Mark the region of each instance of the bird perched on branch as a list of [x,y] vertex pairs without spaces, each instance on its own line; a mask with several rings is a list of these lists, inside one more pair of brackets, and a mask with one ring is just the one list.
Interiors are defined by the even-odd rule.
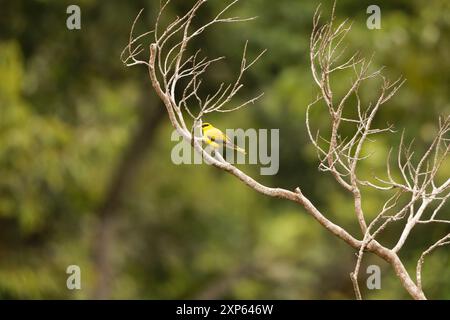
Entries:
[[202,129],[203,139],[207,144],[212,146],[214,149],[218,149],[222,145],[226,147],[237,151],[245,155],[246,154],[245,150],[237,146],[233,143],[229,137],[220,130],[216,128],[209,123],[202,123]]

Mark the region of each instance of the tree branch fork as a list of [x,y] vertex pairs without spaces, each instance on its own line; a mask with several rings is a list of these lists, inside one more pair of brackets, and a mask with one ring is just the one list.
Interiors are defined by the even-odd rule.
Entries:
[[[350,275],[357,299],[363,298],[358,283],[358,276],[364,252],[370,252],[389,262],[405,290],[415,299],[426,299],[422,286],[421,272],[425,257],[437,248],[448,244],[450,234],[443,237],[423,252],[417,263],[416,280],[412,279],[398,255],[415,226],[419,224],[449,224],[450,220],[437,217],[450,196],[450,178],[439,184],[440,170],[450,151],[450,116],[440,118],[438,131],[434,140],[422,156],[417,159],[412,149],[412,144],[405,145],[403,134],[396,158],[396,169],[392,165],[392,149],[386,161],[387,178],[374,177],[374,181],[366,181],[359,178],[358,169],[361,162],[369,156],[363,154],[364,147],[373,135],[394,131],[392,125],[385,128],[373,128],[373,122],[380,108],[391,99],[405,82],[401,77],[392,82],[382,75],[382,69],[371,71],[372,59],[361,58],[358,53],[347,55],[342,45],[352,25],[346,20],[337,25],[334,4],[329,22],[321,23],[320,6],[316,10],[313,20],[313,29],[310,39],[310,64],[313,79],[318,89],[318,96],[306,109],[306,127],[310,141],[317,151],[320,171],[330,172],[336,181],[353,198],[355,215],[363,237],[359,240],[335,222],[329,220],[297,187],[294,191],[265,186],[225,160],[219,153],[212,155],[203,148],[201,139],[194,134],[201,128],[202,117],[209,113],[233,112],[256,102],[262,94],[234,106],[233,100],[243,86],[242,81],[245,72],[259,60],[265,51],[249,62],[247,58],[247,42],[244,47],[240,68],[233,83],[218,85],[217,90],[205,97],[200,96],[202,77],[211,65],[224,58],[201,57],[199,49],[192,55],[187,55],[189,42],[217,23],[234,23],[248,21],[255,18],[224,17],[225,13],[240,0],[234,0],[206,24],[194,28],[192,22],[197,12],[207,1],[199,0],[183,17],[178,17],[160,32],[160,18],[170,1],[161,4],[154,29],[135,37],[134,28],[143,10],[138,15],[132,25],[128,44],[122,53],[122,60],[126,66],[143,65],[147,67],[152,86],[164,104],[173,128],[210,164],[233,175],[250,188],[266,196],[288,200],[298,204],[327,230],[358,251],[355,269]],[[392,193],[374,219],[368,222],[363,211],[361,186]],[[329,117],[330,137],[324,138],[319,131],[313,132],[310,119],[310,110],[320,102],[325,106]],[[407,219],[397,244],[391,249],[376,241],[376,237],[387,229],[390,223]],[[335,96],[329,75],[346,69],[352,70],[354,75],[347,91],[340,97]],[[382,82],[377,99],[367,103],[360,100],[359,88],[373,78],[381,78]],[[145,50],[138,40],[154,35],[147,59],[139,58]],[[349,98],[354,96],[356,118],[352,119],[343,117],[344,108],[350,108]],[[346,137],[341,131],[342,123],[353,124],[354,134]],[[436,204],[429,218],[424,218],[432,205]],[[199,106],[194,111],[193,105]]]

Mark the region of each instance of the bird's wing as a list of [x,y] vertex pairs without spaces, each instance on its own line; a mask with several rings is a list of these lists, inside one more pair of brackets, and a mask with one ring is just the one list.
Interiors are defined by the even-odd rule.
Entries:
[[220,143],[221,143],[228,140],[225,134],[220,130],[216,128],[211,128],[206,131],[205,134],[210,140]]
[[225,144],[226,147],[234,149],[245,154],[245,150],[235,145],[229,137],[220,130],[216,128],[211,128],[209,129],[204,131],[204,136],[208,139],[206,142],[211,145],[212,145],[216,148],[221,144]]
[[232,143],[232,141],[225,133],[224,136],[226,143]]

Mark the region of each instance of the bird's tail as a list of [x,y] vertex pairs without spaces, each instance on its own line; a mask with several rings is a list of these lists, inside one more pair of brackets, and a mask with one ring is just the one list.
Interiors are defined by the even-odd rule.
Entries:
[[233,149],[245,155],[247,154],[245,150],[237,146],[234,146]]
[[231,149],[235,150],[245,155],[247,154],[245,150],[245,149],[239,147],[232,143],[228,141],[226,144],[226,148],[227,147]]

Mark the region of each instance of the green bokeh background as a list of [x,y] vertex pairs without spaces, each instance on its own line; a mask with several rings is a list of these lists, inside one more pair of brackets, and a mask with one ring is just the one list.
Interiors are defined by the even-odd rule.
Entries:
[[[244,186],[233,177],[206,165],[174,165],[171,161],[171,128],[162,106],[153,92],[145,68],[124,68],[118,56],[127,42],[131,23],[140,9],[145,8],[138,30],[151,30],[160,1],[104,1],[80,0],[82,29],[70,31],[66,27],[68,1],[46,0],[0,1],[0,299],[81,299],[92,298],[139,299],[209,298],[254,299],[353,299],[354,295],[349,275],[356,261],[355,251],[329,233],[295,204],[265,197]],[[253,22],[221,25],[206,32],[197,43],[208,56],[227,55],[227,60],[205,79],[204,93],[221,81],[231,81],[239,65],[243,45],[248,39],[250,57],[267,48],[268,52],[244,78],[245,86],[238,100],[263,92],[265,96],[250,108],[235,113],[215,115],[207,119],[222,128],[280,128],[280,170],[276,176],[259,177],[259,167],[254,165],[241,166],[245,171],[269,185],[292,189],[298,186],[326,216],[360,237],[349,195],[342,191],[330,176],[317,170],[317,157],[308,140],[305,128],[305,108],[316,95],[307,59],[313,12],[320,1],[279,0],[247,0],[237,5],[231,14],[259,17]],[[336,13],[339,21],[349,17],[354,23],[347,40],[348,50],[374,55],[374,67],[387,65],[387,74],[393,78],[403,75],[408,81],[375,120],[377,125],[394,124],[399,133],[381,135],[367,147],[376,153],[361,168],[361,175],[384,172],[387,151],[398,143],[402,129],[408,139],[415,138],[418,152],[432,140],[439,115],[449,115],[450,25],[450,3],[445,0],[350,1],[339,0]],[[424,269],[424,289],[429,298],[450,299],[450,256],[448,246],[427,257]],[[414,230],[401,255],[409,271],[413,272],[419,254],[450,228],[426,225]],[[368,255],[362,266],[378,264],[382,271],[382,290],[363,290],[364,297],[372,299],[410,299],[391,270],[381,259]],[[387,195],[364,188],[364,207],[369,217],[376,215]],[[66,288],[66,267],[73,264],[80,266],[82,273],[82,289],[71,291]],[[382,30],[368,30],[366,9],[371,3],[381,6]],[[198,26],[224,6],[224,1],[210,0],[195,21]],[[168,9],[170,14],[183,14],[193,1],[174,0]],[[398,236],[399,225],[390,228],[384,240],[387,244]],[[323,124],[326,120],[325,113],[313,112],[313,122]],[[371,83],[365,90],[365,98],[375,93],[377,83]],[[450,165],[447,161],[439,178],[450,176]],[[321,1],[325,15],[330,11],[331,1]],[[340,75],[335,82],[348,83],[348,75]],[[443,217],[450,218],[448,205],[442,212]],[[361,284],[368,276],[361,272]]]

